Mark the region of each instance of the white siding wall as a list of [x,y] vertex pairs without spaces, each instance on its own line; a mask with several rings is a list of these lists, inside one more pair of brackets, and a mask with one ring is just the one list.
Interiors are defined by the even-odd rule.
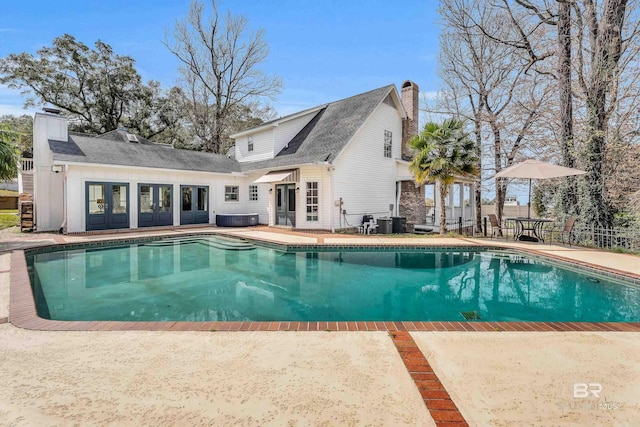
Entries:
[[[215,213],[246,213],[247,209],[248,188],[245,184],[246,177],[198,172],[162,170],[157,171],[113,166],[99,167],[95,165],[85,166],[70,165],[67,177],[67,232],[80,232],[86,230],[86,206],[85,191],[86,181],[129,183],[129,198],[130,228],[138,228],[138,184],[173,184],[173,215],[174,225],[179,225],[180,219],[180,185],[202,185],[209,186],[209,210],[210,216],[209,223],[215,223]],[[240,189],[240,202],[224,202],[224,185],[238,185]],[[257,210],[260,214],[259,209],[251,209],[252,213]]]
[[[258,186],[258,201],[249,201],[249,186],[252,185],[254,180],[262,176],[262,173],[252,173],[245,177],[235,177],[227,175],[220,175],[212,179],[220,184],[220,198],[217,210],[218,213],[255,213],[259,214],[259,220],[261,224],[268,224],[269,217],[267,207],[269,195],[267,190],[270,188],[269,184],[254,184]],[[239,202],[224,201],[224,191],[226,185],[239,186]]]
[[311,120],[317,113],[317,110],[311,113],[282,123],[274,129],[274,153],[277,154],[290,142],[292,138],[300,132]]
[[68,137],[66,118],[49,114],[36,113],[34,120],[34,200],[37,231],[47,231],[58,230],[64,221],[63,214],[63,173],[53,173],[51,169],[53,163],[48,141],[50,139],[67,141]]
[[[396,159],[401,157],[401,144],[402,120],[398,110],[382,102],[359,130],[351,141],[339,155],[334,163],[336,167],[334,179],[335,199],[342,197],[343,204],[342,209],[347,211],[346,222],[337,209],[335,219],[336,229],[360,225],[363,214],[369,214],[375,217],[389,216],[393,213],[389,209],[390,204],[396,205],[396,182],[398,171]],[[384,130],[392,131],[392,158],[384,157]]]
[[272,128],[251,135],[253,138],[254,150],[250,152],[247,151],[248,145],[248,136],[245,136],[235,139],[235,158],[240,162],[257,161],[269,159],[273,158],[274,154],[273,149],[274,133],[274,129]]
[[[296,228],[307,229],[314,229],[331,230],[331,221],[330,217],[332,211],[337,212],[338,207],[334,207],[331,198],[331,178],[326,166],[305,166],[300,169],[300,181],[299,186],[300,190],[296,202]],[[319,204],[318,221],[307,221],[307,213],[306,194],[307,182],[318,182],[318,202]]]
[[250,162],[271,159],[275,157],[295,135],[301,131],[304,127],[315,115],[317,111],[283,122],[274,127],[252,134],[254,149],[250,153],[248,150],[248,140],[249,136],[243,136],[235,139],[235,158],[240,162]]

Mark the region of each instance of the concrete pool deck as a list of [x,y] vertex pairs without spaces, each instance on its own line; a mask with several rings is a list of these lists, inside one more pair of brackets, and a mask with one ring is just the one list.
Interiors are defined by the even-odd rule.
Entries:
[[[437,412],[423,403],[430,390],[420,385],[431,381],[410,374],[413,354],[423,355],[469,425],[640,425],[640,334],[620,332],[407,332],[420,350],[404,353],[388,332],[161,332],[139,331],[56,332],[24,330],[7,323],[0,325],[0,401],[0,424],[34,425],[67,424],[139,424],[344,425],[433,425]],[[504,245],[503,240],[361,236],[297,233],[262,228],[224,231],[236,235],[289,244],[312,244],[435,245]],[[640,268],[640,258],[580,248],[516,243],[526,250],[536,250],[636,275]],[[139,232],[114,235],[70,236],[36,234],[0,242],[0,250],[24,247],[34,244],[66,243],[145,236],[149,233]],[[9,312],[9,253],[0,255],[0,319]],[[601,398],[574,398],[574,383],[598,383],[603,387]],[[176,231],[164,230],[153,234],[174,235],[196,232],[190,228]],[[439,426],[457,424],[438,419]],[[202,228],[196,231],[214,232],[221,229]]]

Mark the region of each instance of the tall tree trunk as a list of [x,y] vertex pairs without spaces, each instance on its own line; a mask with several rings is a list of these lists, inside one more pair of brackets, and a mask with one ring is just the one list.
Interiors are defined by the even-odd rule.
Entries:
[[[500,131],[495,120],[491,119],[489,123],[494,136],[494,163],[496,174],[502,170],[502,144]],[[495,213],[499,223],[502,223],[503,212],[506,193],[506,185],[503,179],[497,178],[495,180],[496,195],[495,202]]]
[[[476,144],[475,149],[478,160],[477,161],[478,178],[477,178],[474,186],[475,192],[475,207],[476,229],[480,231],[482,228],[482,214],[481,210],[482,206],[481,181],[482,167],[482,148],[481,125],[479,114],[476,114],[474,122],[475,130]],[[478,110],[480,112],[482,108],[482,103]]]
[[442,182],[440,182],[440,234],[445,234],[446,230],[446,210],[445,203],[446,197],[448,193],[448,186]]
[[591,99],[587,99],[587,114],[588,138],[586,142],[585,159],[585,170],[587,171],[581,193],[581,206],[582,218],[587,222],[599,227],[610,227],[612,222],[610,210],[605,198],[605,185],[603,171],[603,164],[606,140],[603,133],[597,131],[603,128],[604,124],[604,111],[603,104],[599,103],[605,95],[600,95]]
[[[558,41],[558,87],[560,99],[560,122],[561,126],[560,145],[562,160],[562,164],[567,167],[575,167],[576,163],[574,148],[573,123],[571,72],[572,47],[571,42],[571,5],[569,1],[561,0],[558,3],[558,17],[557,21]],[[577,214],[578,204],[578,197],[577,182],[575,178],[567,178],[561,183],[557,200],[557,211],[563,214],[572,215]]]
[[586,99],[587,115],[587,132],[585,152],[585,169],[588,173],[585,178],[581,190],[581,214],[583,220],[595,226],[610,228],[613,221],[611,209],[606,199],[605,177],[603,173],[606,147],[607,123],[606,105],[607,97],[616,74],[622,50],[622,31],[626,9],[627,0],[604,0],[599,26],[593,28],[591,36],[595,39],[595,49],[593,55],[593,61],[589,74],[589,85]]

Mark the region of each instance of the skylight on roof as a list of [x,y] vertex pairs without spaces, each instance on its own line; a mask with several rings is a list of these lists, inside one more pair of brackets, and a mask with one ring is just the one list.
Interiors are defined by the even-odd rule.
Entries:
[[127,136],[128,141],[133,142],[139,142],[136,135],[130,133],[126,133],[126,138]]

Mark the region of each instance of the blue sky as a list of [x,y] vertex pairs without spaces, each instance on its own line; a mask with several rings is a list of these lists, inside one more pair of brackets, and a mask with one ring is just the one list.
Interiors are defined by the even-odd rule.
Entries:
[[[261,67],[264,71],[281,75],[285,87],[273,103],[277,113],[284,115],[390,84],[399,85],[408,78],[419,85],[422,96],[428,98],[439,90],[440,82],[437,73],[437,64],[439,27],[436,0],[332,0],[318,1],[296,0],[220,0],[220,10],[245,15],[251,30],[263,28],[271,53]],[[158,80],[165,89],[178,83],[178,62],[163,44],[166,31],[171,31],[176,19],[183,19],[189,9],[189,0],[48,0],[4,1],[0,26],[0,58],[12,53],[33,52],[48,44],[56,37],[67,32],[89,46],[99,39],[111,45],[116,53],[133,57],[144,80]],[[0,86],[0,114],[31,114],[40,108],[22,110],[23,100],[18,91]],[[526,190],[521,186],[512,186],[509,193],[517,195],[526,204]],[[493,197],[492,192],[487,192],[485,197]]]
[[[425,94],[438,91],[437,62],[438,41],[437,0],[408,0],[400,2],[384,0],[312,1],[298,0],[221,0],[221,10],[247,16],[250,29],[264,28],[271,52],[261,69],[283,76],[284,89],[274,102],[275,109],[281,115],[353,95],[392,83],[398,85],[406,79],[414,80]],[[42,46],[51,44],[54,37],[67,33],[91,46],[98,38],[111,45],[116,53],[133,57],[144,80],[159,80],[166,89],[176,84],[178,79],[177,62],[162,43],[166,31],[171,31],[175,20],[184,18],[190,1],[131,0],[33,1],[11,1],[3,4],[3,18],[0,24],[0,56],[21,52],[33,53]],[[0,114],[22,113],[23,100],[18,92],[0,86]],[[26,110],[30,115],[35,109]]]

